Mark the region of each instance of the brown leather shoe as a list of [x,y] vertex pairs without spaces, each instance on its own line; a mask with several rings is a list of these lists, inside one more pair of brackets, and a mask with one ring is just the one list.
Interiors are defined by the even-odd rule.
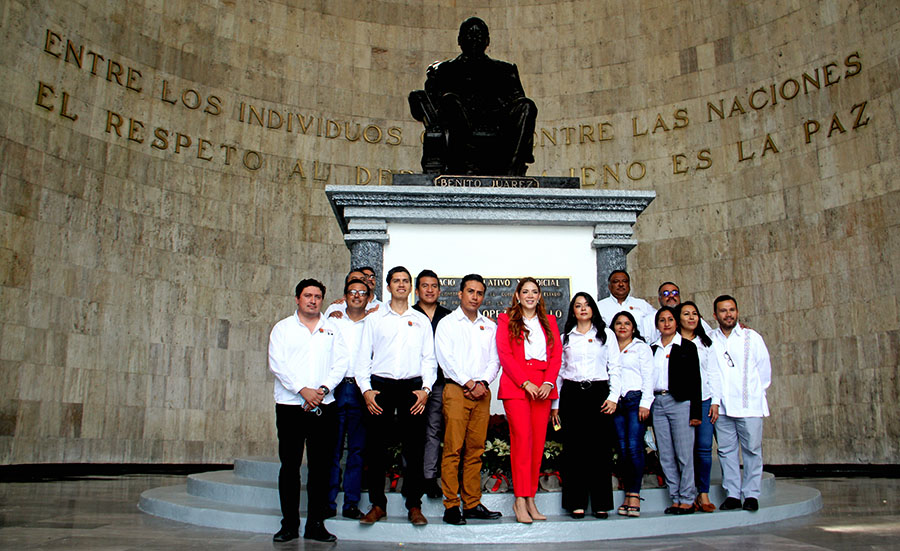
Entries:
[[409,510],[408,514],[408,518],[413,526],[423,526],[428,524],[427,520],[422,513],[421,508],[414,507]]
[[360,519],[360,524],[370,525],[385,518],[387,515],[385,510],[379,506],[373,505],[369,511],[364,517]]

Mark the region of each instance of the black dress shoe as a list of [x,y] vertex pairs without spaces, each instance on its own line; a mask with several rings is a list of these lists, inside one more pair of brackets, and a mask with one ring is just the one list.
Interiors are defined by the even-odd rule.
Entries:
[[304,535],[304,539],[309,539],[324,542],[335,542],[338,538],[326,530],[324,523],[325,522],[319,521],[317,522],[308,522],[305,529]]
[[465,519],[460,511],[459,507],[450,507],[445,509],[443,516],[443,522],[453,525],[464,525],[467,523]]
[[719,509],[724,511],[740,509],[742,506],[741,502],[738,498],[729,497],[720,505]]
[[365,516],[359,509],[356,505],[354,505],[344,509],[342,512],[342,517],[357,520],[361,519]]
[[759,508],[758,500],[755,498],[749,497],[744,500],[743,507],[742,505],[743,510],[754,512],[758,510]]
[[668,515],[672,515],[679,514],[679,510],[680,508],[675,505],[673,505],[668,507],[664,510],[664,514]]
[[693,514],[695,511],[693,506],[687,508],[679,507],[678,507],[675,513],[677,515],[686,515]]
[[299,534],[297,530],[290,530],[282,528],[273,537],[273,542],[285,542],[293,540],[298,538]]
[[324,518],[327,519],[333,518],[335,517],[337,513],[336,510],[333,510],[329,509],[326,513]]
[[585,518],[585,513],[582,509],[581,511],[572,511],[570,514],[571,518],[576,519],[581,519]]
[[604,511],[597,511],[593,512],[593,517],[600,519],[608,519],[608,512]]
[[428,479],[425,479],[425,494],[430,498],[443,498],[443,493],[441,487],[436,478],[432,478]]
[[493,520],[498,519],[502,517],[502,513],[498,511],[492,511],[486,508],[483,504],[479,503],[476,507],[469,509],[464,509],[463,514],[464,518],[470,519]]

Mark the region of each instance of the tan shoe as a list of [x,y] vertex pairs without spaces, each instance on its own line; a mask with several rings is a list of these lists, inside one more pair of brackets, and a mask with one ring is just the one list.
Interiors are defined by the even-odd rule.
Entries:
[[369,511],[364,517],[360,519],[360,524],[370,525],[387,517],[387,515],[385,510],[379,506],[373,505]]
[[415,507],[409,510],[408,514],[408,518],[413,526],[422,526],[427,525],[428,522],[426,518],[422,513],[421,508]]

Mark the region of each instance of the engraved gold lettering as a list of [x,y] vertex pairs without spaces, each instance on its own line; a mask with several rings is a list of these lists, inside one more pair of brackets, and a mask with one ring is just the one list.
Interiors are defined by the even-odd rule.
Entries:
[[803,85],[804,94],[809,94],[809,85],[813,86],[816,90],[820,90],[820,77],[819,72],[817,67],[814,71],[815,79],[806,72],[802,73],[801,77]]
[[845,78],[849,78],[856,75],[861,71],[862,67],[860,59],[860,54],[857,52],[853,52],[845,58],[844,63],[848,69],[845,73]]
[[296,114],[300,128],[303,134],[307,134],[308,131],[314,120],[311,116],[308,122],[304,123],[304,117],[300,114]]
[[69,119],[73,121],[77,120],[78,115],[68,112],[68,102],[70,95],[66,92],[62,90],[61,97],[60,116]]
[[595,168],[592,166],[582,166],[581,173],[582,186],[592,186],[596,185],[596,182],[588,182],[588,172],[595,172]]
[[673,174],[684,174],[688,172],[688,167],[682,167],[681,164],[682,162],[686,162],[686,156],[683,154],[676,154],[672,156],[673,166]]
[[[552,128],[552,135],[548,132],[546,128],[541,128],[541,146],[544,147],[545,143],[545,138],[551,142],[554,146],[557,145],[556,128]],[[572,176],[574,176],[574,168],[570,170],[572,170]]]
[[215,116],[219,115],[221,113],[222,101],[218,96],[214,95],[210,95],[207,99],[207,106],[204,110],[204,114],[205,113]]
[[176,133],[175,149],[174,150],[176,154],[180,153],[181,148],[189,148],[192,142],[190,136],[180,133]]
[[231,155],[235,152],[237,148],[231,145],[224,144],[219,147],[225,151],[225,160],[224,164],[227,166],[231,164]]
[[[640,180],[644,178],[646,174],[646,169],[645,165],[641,162],[635,161],[628,166],[626,170],[626,174],[631,181],[636,181]],[[639,169],[639,175],[635,177],[632,173],[632,169],[636,167]]]
[[[174,105],[177,101],[168,97],[168,82],[164,78],[162,85],[162,91],[160,97],[161,101]],[[243,101],[241,104],[241,118],[243,115]],[[242,118],[240,122],[243,122]]]
[[837,63],[832,62],[827,64],[823,68],[824,77],[824,81],[826,87],[835,84],[841,80],[840,74],[835,78],[837,79],[832,80],[832,69],[836,68],[838,67]]
[[749,160],[756,156],[754,151],[750,155],[745,157],[743,151],[743,142],[739,141],[737,144],[738,154],[738,158],[739,162]]
[[579,143],[583,144],[587,141],[594,142],[593,133],[593,126],[589,125],[582,124],[580,127],[580,136]]
[[[361,166],[357,166],[356,174],[357,172],[356,183],[358,185],[367,185],[371,180],[371,174],[369,170]],[[362,174],[365,174],[365,179],[363,180]]]
[[213,159],[212,155],[207,157],[203,156],[204,150],[206,146],[210,146],[213,144],[208,140],[200,138],[198,142],[198,147],[197,158],[203,160],[210,161]]
[[399,127],[389,127],[387,134],[388,138],[385,143],[390,146],[397,146],[401,144],[402,140],[402,129]]
[[712,114],[715,113],[721,119],[725,119],[724,110],[724,99],[720,99],[718,108],[711,102],[707,102],[708,116],[708,122],[712,122]]
[[603,178],[604,184],[607,184],[608,182],[607,176],[611,176],[617,184],[619,181],[619,163],[615,163],[615,170],[612,170],[609,165],[605,164],[603,166]]
[[[364,129],[363,133],[363,137],[366,142],[372,144],[381,142],[382,136],[382,131],[380,127],[374,124],[370,124]],[[371,129],[375,131],[374,138],[371,133]]]
[[71,42],[71,40],[66,40],[67,44],[65,58],[65,62],[68,63],[70,62],[70,58],[74,60],[74,64],[80,69],[82,68],[82,62],[84,50],[84,46],[83,45],[79,47],[77,53],[74,43]]
[[766,88],[759,88],[752,92],[749,98],[749,104],[752,109],[757,110],[764,108],[768,103],[768,98],[764,99],[760,105],[755,102],[755,97],[759,94],[766,94]]
[[262,159],[260,154],[255,151],[248,150],[243,153],[242,162],[245,168],[249,169],[254,171],[259,169],[262,165]]
[[51,104],[45,103],[44,100],[49,97],[54,97],[55,95],[54,89],[50,86],[40,81],[39,80],[39,85],[36,102],[36,105],[45,109],[52,112],[55,107]]
[[300,178],[306,179],[305,175],[303,170],[302,161],[298,159],[293,168],[288,178],[292,178],[295,174],[299,174]]
[[125,87],[128,89],[139,93],[142,89],[139,87],[135,87],[134,85],[137,80],[143,76],[138,70],[128,67],[127,74],[126,83]]
[[827,136],[830,138],[835,130],[839,131],[839,132],[844,134],[845,130],[837,114],[835,113],[832,118],[832,119]]
[[655,134],[660,127],[664,131],[670,131],[664,120],[661,114],[658,113],[656,123],[651,133],[651,134]]
[[[284,122],[280,112],[273,109],[269,109],[268,114],[266,127],[270,129],[280,129]],[[273,120],[273,115],[277,120]]]
[[807,120],[804,124],[805,143],[809,144],[811,141],[811,136],[819,131],[820,127],[819,123],[815,120]]
[[261,126],[265,126],[263,121],[265,113],[265,108],[262,108],[262,114],[256,110],[252,104],[248,104],[249,111],[248,124],[251,123],[251,119],[255,118],[258,125]]
[[158,127],[154,131],[155,139],[151,143],[151,147],[156,149],[163,150],[167,149],[168,145],[168,133],[166,129]]
[[776,84],[771,84],[770,87],[770,91],[771,101],[773,106],[777,104]]
[[294,117],[294,114],[290,112],[287,113],[286,122],[286,132],[291,134],[292,130],[292,125]]
[[[329,119],[326,123],[326,128],[325,137],[331,139],[339,137],[341,134],[341,128],[340,124],[334,121]],[[332,129],[334,129],[334,133],[332,133]]]
[[142,132],[144,127],[141,121],[129,118],[129,123],[128,140],[133,141],[137,143],[144,143],[144,138],[138,135],[140,130]]
[[201,102],[199,93],[195,90],[191,89],[187,89],[182,92],[181,99],[185,107],[192,110],[199,108]]
[[44,50],[47,53],[54,56],[54,57],[61,58],[62,54],[51,49],[54,45],[60,43],[62,39],[60,35],[52,31],[48,28],[46,31]]
[[[781,84],[779,92],[781,97],[786,100],[790,100],[794,98],[799,92],[800,88],[800,84],[793,78],[789,78]],[[788,83],[792,83],[794,87],[793,93],[789,97],[785,92],[786,87]]]
[[646,135],[649,133],[646,129],[642,132],[638,132],[637,125],[637,117],[633,117],[632,119],[633,135],[635,137],[639,136]]
[[683,108],[675,110],[674,116],[675,122],[672,129],[679,129],[687,127],[689,123],[689,119],[688,117],[687,110]]
[[106,133],[110,133],[110,129],[113,128],[117,136],[120,137],[122,136],[121,131],[121,127],[124,121],[121,116],[117,113],[107,110],[107,114]]
[[565,134],[565,145],[571,145],[572,142],[571,137],[572,133],[576,130],[574,127],[564,127],[561,129]]
[[357,142],[361,137],[361,125],[357,123],[355,125],[355,132],[351,132],[351,124],[348,120],[346,123],[345,121],[344,135],[347,140],[351,142]]
[[776,154],[780,152],[779,151],[771,135],[767,133],[765,142],[763,150],[761,157],[764,157],[767,153],[767,152],[771,151]]
[[746,112],[739,100],[735,95],[731,110],[728,116],[729,118],[734,116],[735,112],[738,112],[742,115],[746,113]]
[[611,133],[612,124],[608,122],[602,122],[598,124],[598,135],[599,133],[598,142],[609,141],[615,137],[610,133],[609,137],[605,137],[605,131],[608,127]]
[[[378,179],[379,185],[385,185],[384,182],[389,180],[392,181],[392,171],[389,169],[378,169]],[[385,178],[386,174],[389,178]]]
[[697,157],[700,162],[697,166],[697,170],[704,170],[709,168],[712,166],[712,162],[711,153],[709,149],[703,149],[698,153]]
[[859,112],[858,112],[852,128],[856,129],[861,127],[867,125],[870,119],[871,118],[867,117],[863,121],[862,118],[867,104],[867,100],[855,105],[851,108],[851,114],[859,108]]
[[86,54],[91,57],[91,71],[90,71],[93,76],[97,76],[97,65],[99,61],[103,61],[105,59],[104,56],[89,50]]
[[108,60],[108,66],[106,80],[112,83],[113,77],[115,77],[115,81],[118,85],[122,85],[120,78],[122,75],[122,69],[121,65],[117,62],[112,60]]

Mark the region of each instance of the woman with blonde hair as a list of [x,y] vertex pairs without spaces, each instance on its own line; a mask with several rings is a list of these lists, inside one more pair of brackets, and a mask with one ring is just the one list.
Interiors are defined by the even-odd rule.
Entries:
[[537,508],[534,499],[537,490],[552,399],[559,398],[555,383],[560,369],[562,347],[555,317],[547,314],[540,287],[534,278],[526,277],[518,282],[510,308],[498,317],[497,348],[502,370],[498,395],[503,402],[510,431],[512,477],[515,496],[514,511],[518,522],[529,524],[534,520],[546,520]]

